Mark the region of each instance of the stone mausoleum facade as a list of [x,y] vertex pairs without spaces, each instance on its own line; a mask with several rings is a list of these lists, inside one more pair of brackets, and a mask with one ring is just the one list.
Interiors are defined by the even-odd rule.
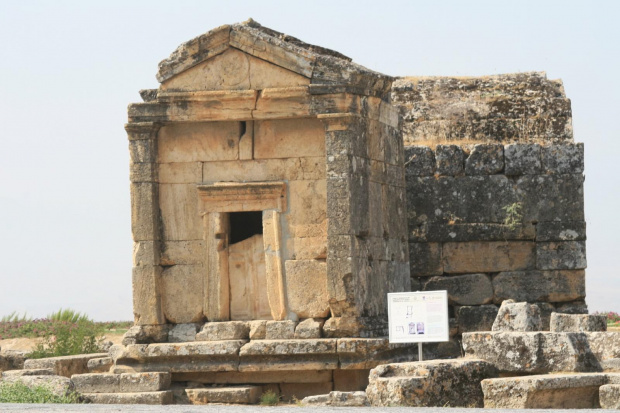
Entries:
[[253,21],[219,27],[183,44],[158,66],[159,89],[140,91],[144,102],[131,104],[126,129],[129,136],[132,222],[134,245],[133,292],[135,327],[125,336],[125,346],[114,349],[115,371],[170,371],[173,382],[274,384],[282,394],[297,395],[365,388],[369,369],[387,361],[414,360],[412,346],[387,344],[387,292],[448,289],[453,341],[427,347],[429,357],[459,356],[458,336],[464,332],[489,330],[503,299],[536,302],[543,315],[555,312],[585,313],[585,223],[583,211],[583,145],[573,143],[570,104],[559,81],[550,81],[540,72],[472,78],[395,78],[367,70],[341,54],[268,29]]

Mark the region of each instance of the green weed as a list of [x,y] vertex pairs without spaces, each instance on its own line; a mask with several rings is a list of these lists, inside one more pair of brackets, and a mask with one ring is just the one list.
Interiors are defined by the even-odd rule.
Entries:
[[47,387],[42,385],[40,386],[29,387],[18,381],[11,383],[0,383],[0,403],[60,403],[65,404],[76,403],[80,403],[79,395],[75,393],[71,393],[64,396],[59,396],[55,394]]
[[62,309],[61,309],[48,315],[47,319],[54,321],[64,321],[72,323],[75,323],[87,321],[92,322],[89,317],[85,314],[76,311],[71,309]]
[[504,221],[504,225],[508,227],[512,231],[513,231],[520,227],[523,223],[522,203],[516,202],[501,208],[505,211],[506,215]]
[[25,322],[33,320],[26,313],[22,313],[21,317],[17,311],[13,311],[12,313],[8,315],[1,318],[0,317],[0,322]]
[[91,321],[82,320],[75,323],[64,321],[59,321],[53,322],[51,332],[44,337],[43,342],[37,344],[36,349],[28,355],[28,358],[42,358],[101,352],[102,336],[104,331],[103,327],[96,324]]
[[280,400],[280,398],[275,392],[271,390],[267,390],[267,391],[262,393],[260,397],[260,405],[269,406],[273,406],[278,404]]

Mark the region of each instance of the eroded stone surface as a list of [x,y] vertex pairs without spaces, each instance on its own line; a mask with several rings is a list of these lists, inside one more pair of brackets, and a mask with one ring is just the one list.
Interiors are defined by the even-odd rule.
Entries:
[[512,300],[505,300],[501,305],[497,316],[492,327],[492,331],[540,331],[542,326],[540,310],[538,306],[523,302],[517,303]]
[[602,332],[607,331],[607,317],[603,315],[575,314],[563,314],[555,312],[551,314],[550,323],[550,331],[555,332],[573,332],[596,331]]
[[210,341],[233,340],[239,340],[248,339],[249,337],[250,326],[247,322],[239,321],[230,321],[228,322],[211,322],[205,323],[201,330],[196,334],[195,339],[197,341]]
[[600,407],[604,409],[620,410],[620,384],[605,384],[599,388],[599,395]]
[[88,369],[87,364],[90,359],[101,358],[107,356],[107,353],[94,353],[92,354],[87,354],[37,359],[29,359],[25,361],[24,366],[25,369],[50,369],[57,375],[66,377],[70,377],[75,374],[88,373]]
[[464,359],[455,360],[439,360],[381,365],[370,372],[370,382],[366,392],[372,406],[396,406],[437,407],[483,407],[483,395],[479,383],[484,379],[498,376],[498,371],[492,364],[482,360]]
[[262,390],[262,386],[226,386],[228,387],[212,388],[206,388],[186,389],[185,393],[186,393],[191,404],[204,404],[213,403],[236,404],[256,404],[260,397]]
[[323,395],[311,396],[305,398],[300,402],[304,405],[313,406],[353,407],[364,407],[371,406],[364,391],[349,392],[333,391],[328,394]]

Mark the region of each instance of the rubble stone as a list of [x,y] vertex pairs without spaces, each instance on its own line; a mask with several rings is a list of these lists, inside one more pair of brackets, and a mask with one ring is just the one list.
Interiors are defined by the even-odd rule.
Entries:
[[315,406],[350,407],[366,407],[371,406],[364,391],[347,392],[337,391],[333,391],[328,394],[312,396],[308,396],[301,401],[302,405]]
[[201,330],[196,334],[195,341],[210,341],[233,340],[241,340],[249,338],[249,332],[250,328],[248,322],[238,321],[228,321],[224,322],[211,322],[205,323]]
[[607,317],[603,315],[575,314],[563,314],[554,312],[551,316],[550,321],[550,331],[555,332],[573,332],[596,331],[602,332],[607,331]]
[[504,149],[502,145],[498,144],[476,144],[465,161],[465,173],[468,175],[491,175],[499,173],[504,169]]
[[90,359],[101,358],[107,356],[107,353],[93,353],[91,354],[87,354],[37,359],[29,359],[25,361],[24,366],[25,369],[50,369],[57,375],[66,377],[70,377],[75,374],[88,373],[88,369],[87,364]]
[[300,322],[295,329],[295,333],[294,338],[299,339],[303,339],[320,338],[323,325],[325,321],[322,319],[316,319],[310,318]]
[[524,302],[517,303],[512,300],[505,300],[501,305],[497,316],[492,327],[492,331],[541,331],[541,323],[540,310],[538,306]]
[[405,148],[405,164],[406,176],[429,176],[434,174],[435,170],[435,158],[431,148],[424,146],[409,146]]
[[454,176],[461,175],[464,170],[464,165],[465,155],[463,149],[457,145],[437,145],[435,154],[436,162],[436,172],[440,175]]
[[495,409],[501,408],[520,409],[561,409],[598,408],[599,387],[606,383],[606,374],[585,374],[561,374],[498,378],[486,379],[481,382],[482,390],[484,394],[484,407]]
[[498,376],[497,370],[492,364],[482,360],[468,359],[457,359],[455,360],[436,360],[420,362],[400,363],[381,365],[371,371],[367,391],[367,396],[372,406],[390,406],[441,407],[483,407],[483,395],[479,384],[481,380]]
[[192,323],[187,323],[185,324],[177,324],[172,327],[169,332],[168,337],[168,342],[188,342],[196,340],[197,330],[197,325]]
[[521,144],[515,143],[504,146],[505,164],[505,175],[526,175],[539,174],[541,171],[541,148],[539,144]]

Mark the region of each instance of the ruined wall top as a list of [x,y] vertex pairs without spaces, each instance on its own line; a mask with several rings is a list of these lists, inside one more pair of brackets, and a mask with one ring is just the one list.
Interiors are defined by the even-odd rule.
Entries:
[[400,107],[403,118],[402,129],[406,145],[423,144],[457,143],[462,144],[487,142],[506,143],[516,142],[544,144],[573,141],[571,102],[566,96],[561,80],[548,80],[544,72],[523,73],[476,77],[401,77],[394,82],[391,96],[393,104]]
[[175,76],[231,48],[237,49],[250,55],[281,67],[310,79],[310,93],[323,94],[327,85],[331,94],[336,86],[344,91],[388,99],[393,78],[370,70],[351,61],[351,59],[335,51],[306,43],[298,39],[262,26],[251,19],[242,23],[221,26],[199,36],[182,44],[166,59],[159,63],[159,70],[156,76],[159,82],[163,83]]

